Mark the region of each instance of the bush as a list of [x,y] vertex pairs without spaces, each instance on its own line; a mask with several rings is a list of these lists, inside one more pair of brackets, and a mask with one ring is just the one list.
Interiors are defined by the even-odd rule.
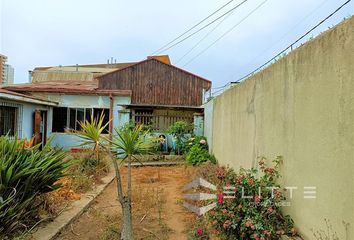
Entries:
[[208,145],[205,137],[198,136],[196,137],[190,138],[187,142],[185,149],[187,153],[186,157],[186,161],[190,164],[195,165],[199,165],[199,164],[204,162],[209,161],[216,164],[216,160],[214,156],[209,154],[208,147]]
[[76,153],[71,160],[72,164],[68,171],[72,181],[71,183],[71,187],[74,192],[83,193],[88,192],[86,191],[92,190],[95,184],[101,182],[101,177],[107,175],[110,169],[110,166],[104,153],[100,153],[101,161],[98,162],[94,154],[90,151],[86,152]]
[[62,150],[50,148],[50,141],[40,151],[40,145],[38,145],[27,149],[23,142],[16,139],[11,140],[5,135],[0,138],[0,203],[0,236],[13,232],[23,225],[23,221],[28,220],[35,212],[38,206],[34,206],[34,200],[39,194],[49,192],[59,188],[61,186],[57,183],[58,179],[64,176],[64,172],[67,168],[69,164],[64,159],[66,155]]
[[[186,142],[183,149],[184,152],[187,153],[190,151],[191,147],[195,145],[199,145],[203,148],[207,150],[208,150],[208,146],[207,142],[206,137],[202,136],[195,136],[190,138],[186,141]],[[201,144],[201,143],[205,143],[206,144]]]
[[[254,168],[247,170],[242,168],[238,174],[232,170],[224,168],[218,168],[214,175],[220,180],[219,184],[223,186],[231,186],[235,188],[230,190],[234,198],[224,198],[224,194],[218,194],[218,203],[215,209],[208,213],[208,218],[214,229],[215,234],[219,235],[223,239],[242,239],[273,240],[280,239],[281,235],[296,235],[296,231],[293,227],[293,220],[288,216],[284,216],[279,209],[285,199],[284,192],[276,182],[280,176],[279,171],[279,165],[282,159],[278,157],[274,162],[276,167],[266,167],[264,160],[259,161],[261,171],[259,174],[258,169]],[[271,187],[275,187],[273,194]],[[261,188],[261,195],[259,195],[259,188]],[[243,194],[251,198],[242,197]]]
[[210,157],[208,150],[204,149],[201,147],[197,145],[193,145],[186,157],[186,161],[190,164],[195,165],[201,164],[200,163],[208,161]]

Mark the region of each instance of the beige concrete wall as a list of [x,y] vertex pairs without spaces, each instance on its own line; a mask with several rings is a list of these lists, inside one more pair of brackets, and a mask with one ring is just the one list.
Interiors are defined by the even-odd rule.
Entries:
[[[257,156],[266,156],[269,160],[280,154],[285,159],[282,169],[284,186],[297,186],[290,207],[284,207],[285,212],[291,214],[296,224],[306,239],[313,239],[311,229],[327,229],[324,220],[328,218],[341,239],[353,239],[354,213],[354,173],[353,110],[354,102],[353,98],[354,66],[354,17],[305,44],[266,69],[233,87],[214,99],[213,110],[213,119],[212,150],[219,162],[237,168],[254,166]],[[317,186],[317,199],[303,199],[305,186]],[[341,221],[351,224],[346,234]]]

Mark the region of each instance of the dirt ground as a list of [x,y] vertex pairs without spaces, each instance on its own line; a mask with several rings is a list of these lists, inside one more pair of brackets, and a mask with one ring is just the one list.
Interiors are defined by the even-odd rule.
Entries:
[[[132,172],[133,180],[133,202],[132,206],[133,210],[134,234],[136,239],[165,239],[180,240],[187,239],[185,231],[191,218],[195,217],[182,206],[182,193],[183,186],[191,180],[195,172],[194,168],[186,166],[174,166],[170,167],[145,167],[133,168]],[[80,217],[57,237],[58,240],[76,240],[119,239],[121,216],[121,211],[120,206],[117,200],[116,189],[116,184],[114,180],[107,188],[96,200],[94,204]],[[126,169],[123,170],[122,176],[126,175]]]

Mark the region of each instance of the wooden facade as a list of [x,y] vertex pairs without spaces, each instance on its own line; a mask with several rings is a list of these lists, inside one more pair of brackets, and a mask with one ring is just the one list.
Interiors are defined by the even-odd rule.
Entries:
[[149,59],[131,66],[109,73],[103,75],[98,78],[99,82],[98,85],[99,89],[120,90],[132,90],[131,103],[154,106],[152,105],[179,106],[199,106],[203,104],[203,91],[209,90],[211,86],[211,82],[205,79],[171,65],[167,64],[155,59]]

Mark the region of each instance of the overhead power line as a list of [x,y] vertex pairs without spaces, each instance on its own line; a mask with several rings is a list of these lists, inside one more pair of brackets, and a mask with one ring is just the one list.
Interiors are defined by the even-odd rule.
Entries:
[[326,3],[331,0],[325,0],[318,5],[309,13],[303,18],[299,21],[289,30],[280,38],[275,42],[272,43],[270,47],[268,47],[261,52],[262,53],[258,55],[250,61],[245,64],[244,66],[246,66],[252,63],[257,59],[262,56],[276,45],[287,36],[292,32],[303,22],[317,11]]
[[274,60],[279,56],[284,53],[289,49],[293,47],[294,45],[300,41],[318,27],[330,18],[340,10],[346,5],[353,0],[347,0],[347,1],[343,3],[343,4],[330,14],[313,27],[300,37],[276,55],[266,62],[248,74],[241,78],[236,81],[237,82],[241,81],[246,78],[250,76],[261,69],[268,64]]
[[201,51],[195,56],[187,62],[187,63],[183,65],[183,67],[188,65],[189,64],[205,52],[209,49],[219,41],[232,31],[244,21],[249,17],[263,5],[269,0],[266,0],[262,2],[254,9],[231,28],[214,41],[204,49]]
[[235,0],[231,0],[225,4],[209,15],[193,26],[178,36],[174,39],[169,42],[151,54],[152,55],[156,54],[157,53],[161,52],[161,50],[165,48],[183,36],[198,26],[211,17],[221,10],[234,1]]
[[202,42],[213,32],[228,18],[236,11],[232,11],[227,15],[213,28],[203,37],[191,48],[180,58],[177,60],[175,64],[177,64],[181,61],[197,47],[198,47],[201,42]]
[[[175,41],[180,38],[186,34],[181,35],[174,41],[171,41],[170,44],[164,45],[167,47],[160,48],[159,51],[155,51],[152,55],[161,53],[162,52],[166,51],[176,46],[193,36],[211,25],[220,19],[225,16],[229,13],[233,11],[248,1],[249,0],[243,0],[243,1],[223,14],[205,25],[180,40],[176,42]],[[186,33],[190,32],[190,30],[187,32]],[[173,43],[174,42],[176,43]],[[171,44],[173,45],[170,45]]]

